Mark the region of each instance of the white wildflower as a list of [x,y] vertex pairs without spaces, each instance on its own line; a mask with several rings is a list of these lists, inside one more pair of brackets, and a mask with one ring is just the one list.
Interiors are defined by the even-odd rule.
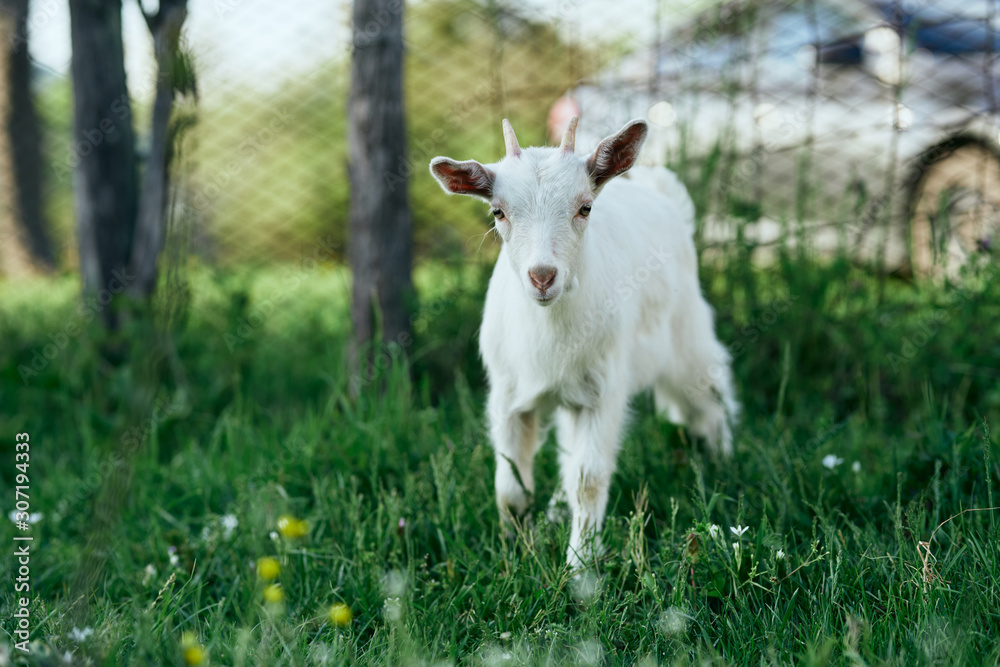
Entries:
[[223,536],[224,540],[229,540],[234,530],[238,527],[239,523],[238,518],[233,514],[226,514],[221,519],[221,523],[224,531]]
[[168,554],[169,562],[170,566],[175,567],[179,566],[179,557],[177,554],[177,548],[172,545],[168,547]]
[[686,632],[690,621],[690,616],[681,609],[671,606],[659,615],[658,628],[666,635],[674,635]]
[[399,620],[402,616],[402,603],[400,597],[389,597],[384,600],[384,614],[387,620],[394,622]]
[[142,582],[143,586],[148,585],[149,581],[157,575],[157,571],[154,565],[151,563],[144,568],[144,576]]
[[710,536],[714,539],[720,539],[722,534],[721,531],[721,526],[714,524],[709,527],[709,532]]
[[852,465],[852,471],[856,474],[860,473],[862,469],[862,467],[860,461],[855,461]]
[[785,553],[782,549],[778,549],[775,554],[777,559],[784,559],[785,557]]
[[70,633],[70,638],[74,640],[77,643],[82,643],[93,634],[93,629],[90,627],[86,627],[82,630],[74,626]]
[[823,466],[831,470],[845,461],[839,457],[834,454],[829,454],[824,457],[822,461]]
[[279,534],[275,531],[271,531],[269,534],[270,539],[273,541],[278,542],[280,538],[279,539]]
[[736,526],[738,527],[730,527],[731,533],[740,538],[750,527],[745,527],[741,525]]
[[735,542],[731,544],[733,548],[736,556],[739,557],[740,553],[740,544],[739,542]]

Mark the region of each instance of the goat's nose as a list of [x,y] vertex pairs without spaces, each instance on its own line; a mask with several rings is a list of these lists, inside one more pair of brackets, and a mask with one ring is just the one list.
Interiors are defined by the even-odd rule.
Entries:
[[544,292],[554,283],[557,271],[555,267],[547,266],[539,266],[529,270],[529,277],[532,283],[539,291]]

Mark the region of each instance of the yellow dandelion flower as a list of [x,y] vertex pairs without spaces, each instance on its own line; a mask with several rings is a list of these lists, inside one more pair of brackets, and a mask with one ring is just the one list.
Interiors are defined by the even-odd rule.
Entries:
[[263,596],[266,602],[274,604],[280,603],[285,600],[285,594],[281,584],[271,584],[266,587],[263,592]]
[[205,664],[207,656],[206,652],[200,645],[193,645],[185,649],[183,655],[185,663],[192,666]]
[[257,560],[257,571],[258,577],[266,581],[270,581],[275,579],[279,576],[281,569],[280,565],[277,559],[272,557],[263,557]]
[[328,615],[331,622],[338,626],[345,626],[350,624],[354,618],[351,610],[346,604],[340,603],[335,603],[330,607]]
[[286,514],[279,517],[277,524],[278,531],[286,538],[293,539],[302,537],[307,534],[309,529],[307,522]]
[[183,656],[184,660],[187,665],[200,665],[204,664],[207,658],[207,654],[204,648],[200,644],[197,636],[194,632],[186,631],[181,636],[181,645],[183,649]]

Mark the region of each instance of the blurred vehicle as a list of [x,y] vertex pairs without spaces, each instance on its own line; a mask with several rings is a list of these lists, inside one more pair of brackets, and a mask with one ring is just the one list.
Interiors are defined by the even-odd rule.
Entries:
[[1000,160],[996,55],[1000,50],[1000,17],[991,13],[991,0],[937,3],[887,0],[745,0],[720,5],[673,31],[652,50],[634,54],[571,93],[582,107],[581,144],[592,143],[629,117],[648,117],[653,128],[645,158],[648,164],[669,165],[700,177],[715,170],[715,193],[726,207],[705,217],[702,240],[721,240],[734,215],[754,222],[746,231],[751,242],[768,243],[786,238],[789,221],[812,228],[811,241],[820,248],[848,242],[859,259],[880,262],[886,269],[920,275],[953,274],[973,257],[992,254],[1000,237]]

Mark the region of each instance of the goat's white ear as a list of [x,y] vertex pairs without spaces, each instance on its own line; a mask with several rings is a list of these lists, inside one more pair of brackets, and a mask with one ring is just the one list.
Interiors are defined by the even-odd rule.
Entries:
[[492,199],[492,194],[495,175],[490,169],[473,160],[458,162],[446,157],[435,157],[430,164],[430,170],[432,174],[446,192],[453,194],[461,194],[478,197],[488,200]]
[[633,120],[628,123],[616,134],[604,139],[587,159],[586,163],[595,191],[599,190],[611,179],[629,170],[636,162],[648,132],[647,123],[643,120]]

